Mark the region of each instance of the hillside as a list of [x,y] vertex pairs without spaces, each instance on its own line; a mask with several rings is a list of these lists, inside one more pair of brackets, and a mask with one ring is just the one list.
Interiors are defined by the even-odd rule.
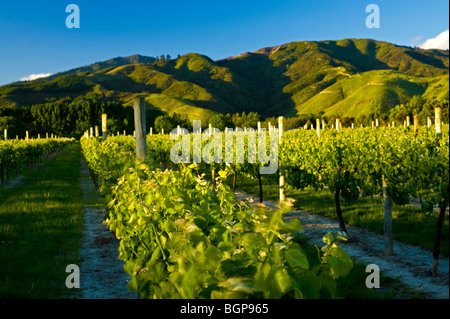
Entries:
[[197,118],[206,119],[214,113],[258,112],[263,117],[283,115],[316,114],[347,116],[354,117],[373,114],[375,105],[382,105],[387,110],[397,104],[406,103],[413,95],[420,95],[428,99],[448,99],[449,75],[449,51],[429,50],[399,46],[385,42],[366,39],[345,39],[340,41],[296,42],[266,48],[217,61],[203,55],[191,53],[169,61],[155,62],[154,58],[137,55],[125,58],[117,58],[56,74],[51,77],[30,82],[18,82],[0,87],[0,108],[10,108],[42,103],[67,97],[74,99],[92,99],[108,101],[119,101],[129,106],[137,95],[143,94],[149,104],[171,115],[175,113],[186,115],[190,120]]

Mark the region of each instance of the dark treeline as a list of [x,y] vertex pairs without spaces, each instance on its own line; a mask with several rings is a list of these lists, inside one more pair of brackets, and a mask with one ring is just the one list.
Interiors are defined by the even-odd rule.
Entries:
[[[29,131],[31,136],[48,133],[55,134],[59,136],[68,136],[79,137],[91,127],[97,126],[101,129],[101,114],[105,112],[108,116],[108,132],[113,133],[126,131],[128,135],[133,133],[134,127],[134,114],[132,106],[125,106],[119,102],[90,100],[83,100],[66,98],[56,101],[18,108],[0,108],[0,133],[6,128],[11,139],[17,135],[22,139],[25,135],[25,131]],[[449,110],[449,100],[424,100],[419,96],[412,98],[410,102],[387,109],[380,107],[375,108],[373,114],[368,116],[364,115],[357,118],[345,117],[337,115],[331,116],[326,116],[322,113],[301,115],[294,117],[285,117],[283,126],[286,130],[298,128],[313,124],[315,128],[317,118],[324,120],[328,128],[339,118],[343,126],[349,127],[353,123],[357,126],[370,126],[375,119],[379,119],[380,125],[386,125],[393,121],[402,126],[406,116],[410,116],[412,122],[413,114],[418,114],[420,125],[426,125],[428,116],[434,121],[434,109],[439,106],[442,110],[442,117],[448,124]],[[269,123],[273,126],[278,126],[278,118],[274,117],[262,119],[258,113],[254,112],[247,113],[243,112],[234,114],[215,114],[210,117],[207,122],[202,122],[203,129],[210,124],[223,132],[226,127],[232,128],[236,127],[257,129],[257,123],[261,121],[261,127],[268,129]],[[152,126],[155,133],[160,133],[164,129],[165,133],[169,133],[179,125],[191,132],[193,123],[186,116],[175,113],[170,116],[158,109],[149,106],[147,110],[147,133]]]
[[[39,134],[51,133],[60,136],[72,136],[79,137],[91,127],[97,126],[101,129],[101,114],[106,113],[108,117],[107,125],[108,131],[112,133],[125,131],[130,135],[134,129],[134,113],[131,106],[125,107],[122,103],[109,101],[81,100],[73,101],[67,98],[59,101],[40,104],[11,109],[0,109],[0,130],[8,129],[8,135],[12,137],[16,135],[22,138],[27,130],[33,136]],[[156,117],[164,114],[160,110],[154,109],[147,112],[147,121],[148,125],[152,125]]]

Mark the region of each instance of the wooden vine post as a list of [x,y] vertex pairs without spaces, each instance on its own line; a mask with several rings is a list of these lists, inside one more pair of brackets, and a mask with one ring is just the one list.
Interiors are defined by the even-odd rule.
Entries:
[[393,247],[392,222],[392,202],[390,198],[387,193],[387,184],[384,175],[382,175],[382,183],[383,205],[384,221],[383,225],[384,229],[384,252],[385,256],[393,256],[394,252]]
[[[436,234],[435,241],[433,249],[433,257],[434,261],[433,268],[433,276],[437,276],[437,272],[440,252],[440,245],[442,234],[442,228],[444,221],[446,209],[448,205],[448,200],[446,200],[444,195],[443,194],[439,203],[439,213],[438,220],[436,226]],[[441,109],[436,107],[435,112],[435,124],[436,134],[438,138],[442,138],[441,121]],[[448,192],[448,188],[441,191],[444,192]]]
[[[279,195],[280,199],[279,199],[281,203],[285,201],[285,180],[284,173],[281,167],[279,169]],[[278,119],[278,123],[279,143],[279,147],[281,146],[282,142],[282,138],[284,129],[283,122],[283,118],[281,115]]]
[[7,141],[8,139],[8,135],[6,127],[4,130],[4,140]]
[[413,118],[414,124],[414,134],[417,135],[418,133],[419,125],[418,116],[416,113]]
[[145,99],[142,97],[134,100],[133,108],[134,108],[135,129],[136,145],[136,157],[143,160],[147,158],[146,141],[146,116]]

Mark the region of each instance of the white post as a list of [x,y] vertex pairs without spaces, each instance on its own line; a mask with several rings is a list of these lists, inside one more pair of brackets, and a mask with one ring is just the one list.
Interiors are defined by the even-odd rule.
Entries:
[[338,133],[339,129],[339,119],[336,119],[336,130]]
[[[280,202],[284,202],[285,200],[285,194],[284,190],[285,182],[284,173],[282,169],[280,168],[279,186],[280,186],[279,192],[280,198]],[[283,129],[284,131],[283,122],[283,117],[280,116],[278,119],[278,125],[279,141],[279,145],[283,144],[282,143]]]
[[408,128],[410,125],[410,116],[407,116],[406,119],[406,124]]
[[8,135],[6,127],[4,130],[4,140],[7,141],[8,139]]

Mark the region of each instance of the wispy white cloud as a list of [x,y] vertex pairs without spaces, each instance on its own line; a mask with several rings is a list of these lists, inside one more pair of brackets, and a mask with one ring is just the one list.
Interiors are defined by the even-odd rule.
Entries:
[[440,49],[444,50],[449,49],[449,30],[446,30],[434,38],[429,39],[425,41],[421,46],[420,44],[420,48],[425,49]]
[[412,44],[415,44],[420,42],[423,38],[423,36],[418,36],[414,38],[409,41],[411,45]]
[[32,81],[41,78],[43,78],[51,76],[51,74],[49,73],[42,73],[40,74],[31,74],[27,76],[21,78],[20,81]]

